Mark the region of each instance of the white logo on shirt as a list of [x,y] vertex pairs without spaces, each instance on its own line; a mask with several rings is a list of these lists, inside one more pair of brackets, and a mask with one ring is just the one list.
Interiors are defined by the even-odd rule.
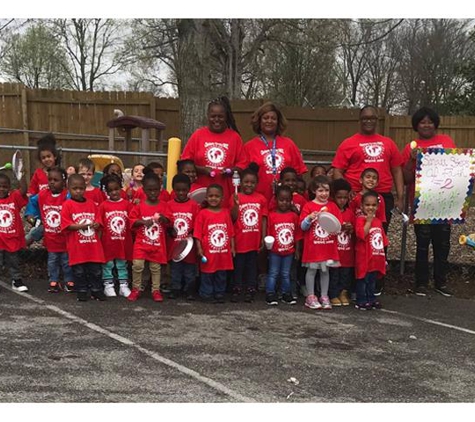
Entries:
[[45,218],[47,225],[51,228],[55,228],[59,227],[61,223],[61,219],[60,214],[57,210],[51,210],[46,213]]
[[8,228],[12,226],[13,222],[14,221],[13,216],[10,211],[6,210],[0,210],[0,227],[3,228]]

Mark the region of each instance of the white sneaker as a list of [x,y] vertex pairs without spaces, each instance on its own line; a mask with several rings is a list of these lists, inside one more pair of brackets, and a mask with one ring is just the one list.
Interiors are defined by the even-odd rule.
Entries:
[[18,279],[19,280],[12,280],[12,289],[20,292],[26,292],[28,291],[28,287],[25,285],[24,285],[22,281]]
[[115,297],[117,296],[115,291],[114,286],[113,284],[106,284],[104,288],[104,293],[106,297]]
[[130,295],[131,291],[129,288],[127,284],[120,284],[119,291],[119,295],[124,297],[128,297]]

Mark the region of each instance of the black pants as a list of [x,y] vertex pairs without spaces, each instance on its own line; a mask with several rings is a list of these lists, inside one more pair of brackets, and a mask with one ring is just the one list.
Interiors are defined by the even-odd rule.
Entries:
[[257,285],[257,267],[258,251],[252,251],[245,253],[236,253],[234,260],[234,272],[232,282],[232,290],[236,292],[244,291],[248,292],[252,292],[256,291]]
[[343,290],[350,292],[350,288],[353,280],[354,280],[354,267],[338,267],[336,268],[330,268],[330,274],[329,295],[330,299],[336,298],[340,295]]
[[19,252],[9,252],[1,249],[0,254],[0,269],[3,265],[5,267],[5,271],[8,268],[11,280],[21,280],[20,264],[19,257]]
[[91,291],[95,292],[103,290],[102,277],[102,265],[99,263],[84,263],[71,266],[73,273],[75,288],[76,292],[87,292],[89,287]]
[[447,224],[436,224],[432,225],[418,224],[414,224],[414,229],[416,237],[416,286],[428,286],[429,266],[428,259],[430,242],[432,243],[434,259],[434,281],[435,287],[441,287],[445,286],[448,263],[447,261],[450,249],[450,242],[451,226]]

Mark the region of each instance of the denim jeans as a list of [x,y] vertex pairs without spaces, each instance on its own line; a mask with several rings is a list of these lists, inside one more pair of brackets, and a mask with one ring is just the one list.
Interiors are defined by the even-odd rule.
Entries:
[[102,265],[99,263],[84,263],[71,266],[74,278],[75,288],[76,292],[87,292],[89,287],[91,291],[103,291],[102,276]]
[[335,268],[330,268],[330,274],[329,295],[330,299],[338,297],[344,289],[345,290],[350,291],[351,283],[354,277],[354,267],[337,267]]
[[108,280],[113,281],[114,277],[112,272],[115,265],[117,270],[118,280],[128,280],[127,260],[117,259],[108,262],[102,265],[102,277],[104,281]]
[[217,295],[224,295],[226,290],[226,285],[227,271],[221,270],[214,273],[201,273],[201,280],[200,284],[199,293],[200,297],[207,299],[211,298]]
[[363,305],[367,303],[371,304],[375,302],[375,288],[376,284],[377,272],[371,272],[367,273],[364,279],[358,279],[356,283],[356,300],[358,305]]
[[196,264],[189,263],[183,262],[178,262],[170,261],[170,288],[173,290],[182,290],[182,286],[185,292],[191,292],[193,286],[195,281],[196,275]]
[[258,251],[251,251],[246,253],[237,253],[234,259],[234,275],[232,281],[232,287],[233,291],[255,291],[257,287],[257,261]]
[[416,256],[415,281],[417,286],[428,286],[429,264],[428,259],[430,242],[432,243],[434,260],[433,271],[434,269],[434,281],[435,287],[443,287],[446,283],[446,276],[448,264],[448,257],[450,249],[450,244],[451,226],[447,224],[437,224],[431,225],[419,224],[415,224],[414,229],[416,236]]
[[48,257],[47,266],[49,278],[49,282],[58,282],[60,277],[60,268],[62,268],[63,272],[64,281],[67,282],[73,281],[73,273],[69,264],[68,252],[48,252]]
[[18,252],[9,252],[4,250],[0,250],[0,268],[4,265],[6,270],[8,268],[11,280],[18,280],[22,279],[20,269],[19,256]]
[[269,255],[269,267],[266,285],[266,293],[275,293],[276,283],[280,274],[281,280],[281,289],[282,293],[290,293],[291,286],[290,279],[290,272],[294,256],[293,254],[283,256],[270,252]]

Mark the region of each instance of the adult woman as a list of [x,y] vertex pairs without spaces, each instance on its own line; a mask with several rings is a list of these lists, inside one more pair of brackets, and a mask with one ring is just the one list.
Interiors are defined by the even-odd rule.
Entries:
[[[332,163],[334,170],[333,179],[343,178],[348,180],[354,192],[361,191],[361,186],[359,182],[361,174],[366,168],[375,168],[379,174],[379,184],[375,190],[384,198],[386,209],[386,219],[387,223],[383,224],[386,233],[391,217],[391,212],[395,204],[401,211],[403,207],[404,181],[401,167],[402,159],[396,144],[391,139],[376,133],[378,117],[377,110],[371,106],[365,106],[360,111],[360,132],[346,139],[339,145]],[[391,190],[394,181],[397,197],[396,203]]]
[[[450,249],[450,238],[451,228],[450,224],[413,224],[416,237],[416,258],[415,293],[419,296],[426,296],[427,292],[429,272],[428,258],[429,246],[432,242],[434,260],[434,282],[436,291],[445,296],[452,296],[446,285],[447,259]],[[448,136],[435,133],[441,121],[437,112],[427,107],[423,107],[415,112],[412,117],[412,128],[418,133],[418,137],[415,141],[418,148],[455,148],[455,142]],[[412,208],[414,200],[415,174],[417,149],[411,147],[411,143],[407,143],[402,153],[404,181],[408,186],[409,200]]]
[[209,102],[207,112],[208,126],[197,129],[190,137],[181,155],[181,159],[190,159],[194,161],[198,175],[196,183],[204,187],[208,186],[213,183],[218,183],[223,187],[225,204],[227,204],[232,191],[231,178],[233,171],[245,168],[245,158],[242,152],[243,142],[238,132],[228,99],[224,96]]
[[286,130],[287,122],[280,110],[272,102],[267,102],[258,108],[253,114],[251,118],[252,127],[257,136],[249,141],[244,146],[244,150],[247,159],[247,163],[254,162],[259,165],[258,182],[256,190],[270,200],[273,194],[273,190],[278,179],[280,171],[286,167],[293,167],[299,176],[308,170],[304,163],[299,149],[291,139],[281,135]]

